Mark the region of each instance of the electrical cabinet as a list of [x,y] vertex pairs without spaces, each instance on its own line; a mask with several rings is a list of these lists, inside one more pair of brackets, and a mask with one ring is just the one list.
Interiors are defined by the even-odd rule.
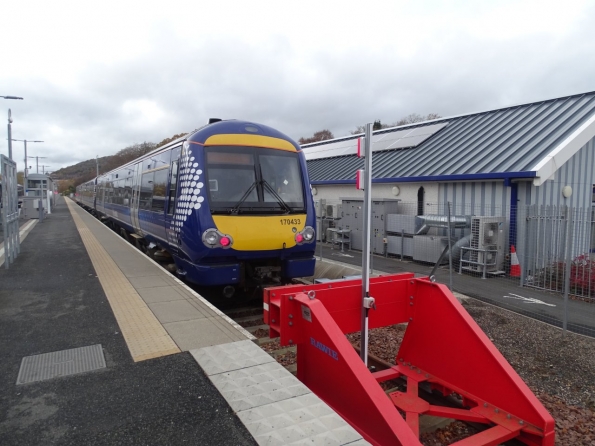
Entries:
[[[373,200],[371,204],[371,226],[370,230],[371,234],[370,246],[371,252],[379,254],[384,254],[384,240],[387,236],[387,228],[386,226],[388,214],[395,214],[398,210],[399,199],[382,199],[380,200]],[[351,245],[352,249],[359,250],[363,250],[364,217],[363,213],[364,207],[364,201],[360,198],[342,198],[341,220],[340,225],[343,229],[347,229],[351,230]]]

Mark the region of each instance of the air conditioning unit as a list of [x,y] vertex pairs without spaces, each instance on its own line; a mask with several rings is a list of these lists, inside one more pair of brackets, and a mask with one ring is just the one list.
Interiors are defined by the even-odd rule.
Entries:
[[337,219],[341,218],[341,214],[340,216],[342,206],[339,204],[332,204],[326,206],[326,217],[329,218]]
[[314,201],[315,207],[315,213],[317,218],[322,218],[326,216],[326,199],[319,199]]
[[470,247],[474,249],[470,250],[471,269],[482,273],[485,263],[486,267],[486,272],[498,272],[503,270],[503,265],[505,253],[506,233],[506,217],[493,217],[475,216],[471,218],[471,234]]

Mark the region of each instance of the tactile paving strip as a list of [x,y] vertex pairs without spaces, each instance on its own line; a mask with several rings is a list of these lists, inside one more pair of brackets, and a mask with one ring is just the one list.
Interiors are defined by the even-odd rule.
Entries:
[[76,226],[90,257],[98,277],[110,304],[133,359],[134,362],[181,352],[178,347],[131,284],[87,227],[78,214],[75,206],[70,200],[66,200]]
[[370,445],[354,429],[296,378],[270,356],[251,341],[240,341],[233,343],[202,348],[189,351],[194,357],[255,439],[259,445],[273,446],[292,445]]
[[23,358],[17,379],[16,384],[23,384],[40,381],[62,376],[66,376],[95,370],[105,368],[106,364],[101,344],[97,344],[90,346],[77,348],[31,356]]

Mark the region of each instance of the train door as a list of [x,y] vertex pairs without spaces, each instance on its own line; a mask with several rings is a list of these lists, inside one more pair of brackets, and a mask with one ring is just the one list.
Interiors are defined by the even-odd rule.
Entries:
[[142,236],[143,234],[140,227],[139,217],[138,217],[140,194],[142,171],[142,163],[137,163],[134,169],[134,173],[132,185],[132,194],[130,206],[131,217],[132,225],[134,229],[137,234]]
[[175,229],[175,221],[174,216],[177,203],[177,192],[178,180],[179,164],[180,148],[177,147],[172,150],[170,167],[169,172],[170,173],[168,185],[169,185],[166,200],[165,229],[168,243],[173,254],[177,254],[180,241],[179,234]]

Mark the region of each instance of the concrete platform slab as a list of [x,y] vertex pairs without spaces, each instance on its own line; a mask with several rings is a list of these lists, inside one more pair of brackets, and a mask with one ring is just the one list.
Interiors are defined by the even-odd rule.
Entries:
[[129,280],[132,285],[137,289],[144,288],[163,287],[172,285],[167,281],[165,277],[161,276],[156,276],[152,276],[140,277],[130,277]]
[[205,317],[200,311],[187,301],[185,300],[177,300],[166,302],[150,303],[149,307],[153,312],[159,321],[163,324],[171,322],[177,322],[197,319],[201,319]]
[[177,290],[170,287],[156,287],[154,288],[144,288],[137,290],[139,294],[147,304],[150,304],[158,302],[168,302],[180,300],[186,300]]
[[212,320],[208,318],[190,320],[162,324],[171,337],[175,339],[177,344],[181,350],[188,351],[192,349],[228,343],[235,341],[232,337],[220,331],[216,323]]

